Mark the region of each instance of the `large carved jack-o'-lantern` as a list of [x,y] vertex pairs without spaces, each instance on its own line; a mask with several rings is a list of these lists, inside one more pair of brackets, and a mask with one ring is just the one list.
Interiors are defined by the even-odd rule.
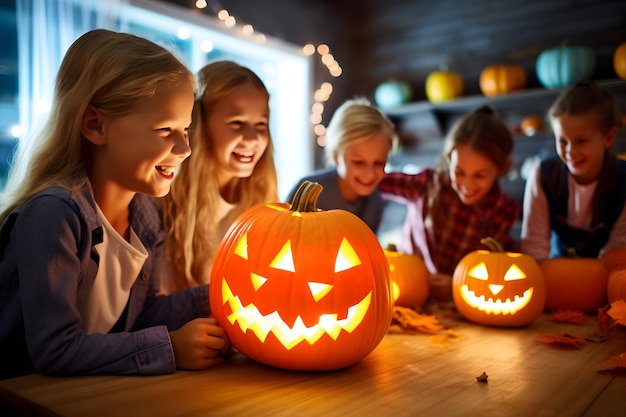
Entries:
[[391,320],[393,304],[387,261],[375,235],[361,219],[349,212],[341,210],[322,211],[316,208],[316,201],[322,189],[321,185],[306,181],[297,192],[292,204],[260,204],[249,209],[235,220],[218,249],[211,273],[210,300],[212,313],[226,332],[232,345],[243,354],[261,363],[291,370],[332,370],[352,365],[370,353],[379,343],[386,333]]
[[467,319],[477,323],[495,326],[522,326],[530,324],[540,316],[545,306],[545,285],[540,267],[532,257],[519,253],[504,252],[502,246],[494,239],[488,238],[480,241],[492,250],[477,250],[466,255],[458,264],[453,274],[453,297],[456,308]]

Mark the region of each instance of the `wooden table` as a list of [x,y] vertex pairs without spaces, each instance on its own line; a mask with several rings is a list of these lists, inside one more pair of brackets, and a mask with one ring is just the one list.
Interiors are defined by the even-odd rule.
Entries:
[[[184,371],[162,376],[116,376],[54,377],[33,375],[0,382],[0,404],[23,415],[88,416],[325,416],[481,416],[531,417],[538,416],[626,416],[626,375],[597,372],[601,362],[626,350],[626,332],[623,327],[610,329],[607,341],[600,343],[587,342],[581,349],[563,349],[537,342],[534,338],[540,333],[567,334],[584,337],[599,332],[594,316],[589,316],[583,325],[555,323],[543,316],[529,327],[516,329],[491,328],[462,322],[454,330],[460,337],[446,340],[423,334],[387,334],[378,347],[362,361],[347,369],[330,372],[299,372],[276,369],[255,363],[237,354],[220,366],[204,371],[190,372]],[[484,372],[488,375],[487,383],[478,382],[476,378]]]

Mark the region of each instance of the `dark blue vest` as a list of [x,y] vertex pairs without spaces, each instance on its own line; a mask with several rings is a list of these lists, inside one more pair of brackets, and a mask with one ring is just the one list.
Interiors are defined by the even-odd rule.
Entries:
[[540,168],[540,182],[548,200],[550,216],[551,238],[551,248],[550,257],[567,256],[569,249],[573,249],[578,256],[597,258],[600,250],[606,245],[612,228],[621,212],[626,198],[626,161],[620,160],[614,164],[615,158],[606,153],[605,162],[601,172],[593,199],[593,217],[592,226],[588,229],[581,229],[570,226],[567,222],[568,194],[568,170],[565,164],[558,158],[553,158],[542,161]]

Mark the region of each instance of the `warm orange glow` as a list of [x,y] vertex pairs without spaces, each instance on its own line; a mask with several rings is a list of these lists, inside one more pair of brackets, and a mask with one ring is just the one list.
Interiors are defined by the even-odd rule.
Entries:
[[228,303],[232,312],[227,318],[231,324],[237,323],[244,333],[251,330],[262,343],[271,332],[283,346],[288,350],[304,341],[312,345],[326,333],[335,341],[343,330],[350,333],[359,326],[369,309],[372,295],[371,291],[358,303],[348,308],[347,316],[343,319],[338,319],[338,314],[324,314],[320,315],[318,322],[310,327],[305,325],[301,317],[297,317],[292,327],[284,322],[277,311],[264,315],[252,304],[243,306],[238,296],[234,296],[225,279],[222,279],[222,299],[224,304]]
[[[525,291],[521,297],[516,295],[513,300],[509,299],[503,300],[494,297],[504,289],[504,285],[498,284],[489,284],[488,287],[494,298],[487,298],[483,295],[478,296],[475,292],[470,290],[468,284],[463,284],[460,289],[460,294],[464,301],[471,307],[489,314],[513,314],[525,307],[532,297],[533,289],[531,288]],[[485,281],[489,280],[489,273],[485,263],[481,262],[469,270],[467,275],[472,278]],[[511,281],[527,278],[526,274],[516,265],[511,265],[506,272],[504,276],[504,281]]]
[[460,294],[462,298],[467,304],[469,306],[489,314],[504,314],[515,314],[526,306],[532,298],[533,288],[526,290],[521,297],[516,295],[513,300],[509,299],[503,300],[496,298],[487,298],[483,295],[477,296],[474,291],[469,290],[469,286],[465,284],[460,287]]
[[398,285],[395,281],[393,281],[391,282],[392,290],[392,294],[394,303],[395,302],[397,301],[401,293],[400,287]]

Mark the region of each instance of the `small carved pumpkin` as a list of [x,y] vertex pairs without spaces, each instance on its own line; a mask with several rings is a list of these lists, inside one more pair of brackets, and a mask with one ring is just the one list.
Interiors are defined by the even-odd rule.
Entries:
[[622,300],[626,301],[626,266],[622,266],[614,269],[610,271],[608,278],[607,293],[607,299],[608,303],[612,303],[618,300]]
[[427,298],[429,293],[429,285],[428,278],[430,274],[422,258],[416,255],[405,254],[397,251],[396,246],[391,244],[384,250],[389,266],[392,289],[395,305],[406,307],[417,307],[423,305]]
[[489,65],[482,70],[479,79],[479,86],[481,91],[485,96],[490,97],[508,93],[514,91],[524,89],[527,83],[527,76],[523,67],[519,65]]
[[577,257],[572,254],[567,256],[543,260],[540,265],[543,272],[546,285],[546,310],[552,311],[565,310],[574,310],[592,313],[607,303],[607,290],[608,272],[605,266],[597,259],[593,258]]
[[295,370],[332,370],[352,365],[370,353],[384,337],[391,321],[393,304],[387,260],[376,236],[362,220],[350,212],[342,210],[321,211],[316,208],[316,202],[322,188],[319,184],[306,181],[296,193],[292,204],[259,204],[242,213],[234,222],[219,246],[211,272],[210,301],[212,312],[236,349],[253,360],[276,367]]
[[435,71],[428,74],[425,84],[425,91],[428,100],[433,103],[437,103],[453,99],[459,97],[463,94],[464,84],[461,76],[457,73],[445,71]]
[[468,320],[485,325],[509,327],[527,325],[535,321],[543,312],[545,301],[545,287],[540,267],[532,257],[521,253],[505,252],[500,244],[494,239],[488,238],[480,241],[491,250],[479,250],[471,252],[461,259],[454,271],[452,287],[454,304],[459,312]]

